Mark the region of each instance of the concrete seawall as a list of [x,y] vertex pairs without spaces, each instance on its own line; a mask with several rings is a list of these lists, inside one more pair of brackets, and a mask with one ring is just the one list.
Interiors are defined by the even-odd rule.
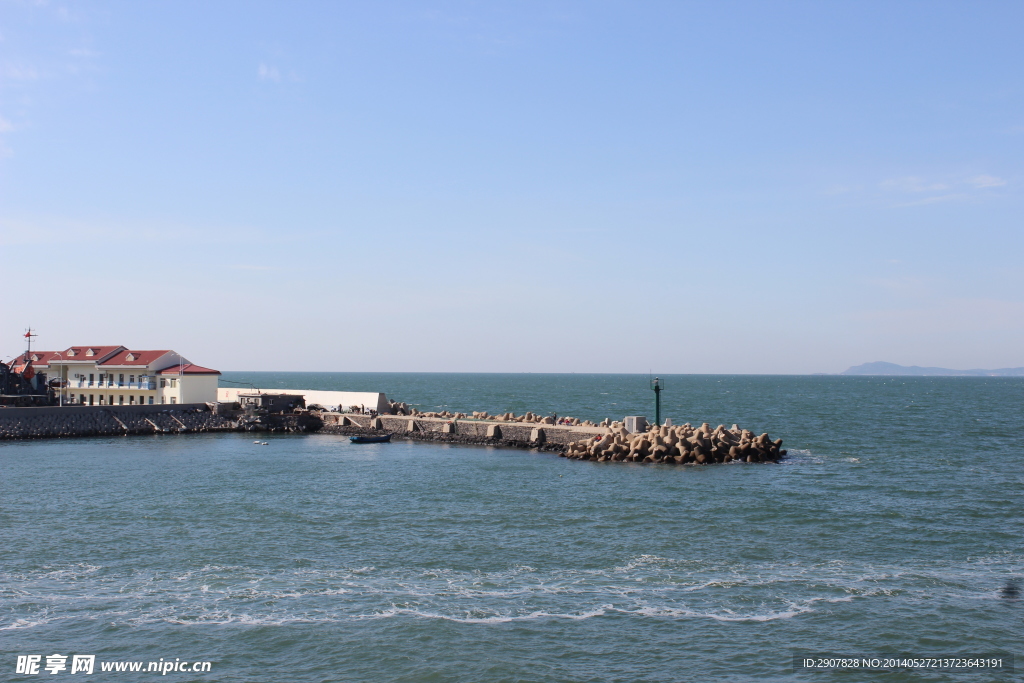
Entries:
[[374,417],[363,415],[332,413],[324,413],[320,416],[324,423],[323,432],[341,434],[392,433],[394,437],[414,440],[516,447],[539,447],[545,450],[563,451],[571,442],[585,440],[608,432],[608,428],[596,427],[537,424],[533,423],[513,423],[478,420],[453,420],[437,418],[385,415]]
[[8,408],[0,409],[0,440],[35,438],[53,438],[87,436],[111,436],[132,434],[187,433],[214,431],[232,431],[236,429],[236,423],[217,414],[205,403],[193,404],[138,406],[87,406]]
[[207,403],[194,404],[141,406],[89,406],[12,408],[0,409],[0,440],[39,438],[67,438],[85,436],[107,436],[222,431],[319,431],[338,434],[392,433],[395,437],[414,440],[516,447],[538,447],[548,450],[563,451],[570,442],[586,439],[608,431],[599,427],[565,426],[457,420],[436,418],[384,415],[375,417],[354,414],[322,413],[319,420],[314,415],[268,416],[257,423],[235,411],[215,411]]

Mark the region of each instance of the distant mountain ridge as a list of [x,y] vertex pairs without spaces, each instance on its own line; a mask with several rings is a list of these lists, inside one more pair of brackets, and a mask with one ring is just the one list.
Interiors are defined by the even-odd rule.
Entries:
[[853,366],[839,374],[844,375],[904,376],[986,376],[1009,377],[1024,377],[1024,367],[995,369],[991,370],[981,369],[959,370],[935,367],[906,366],[880,361]]

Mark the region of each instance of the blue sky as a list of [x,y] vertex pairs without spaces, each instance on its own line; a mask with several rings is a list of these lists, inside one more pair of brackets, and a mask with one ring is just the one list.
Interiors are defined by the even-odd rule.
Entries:
[[74,2],[0,2],[0,246],[7,289],[0,353],[16,354],[24,327],[35,326],[41,347],[110,343],[179,350],[195,362],[227,370],[835,373],[866,360],[964,368],[1024,366],[1024,231],[1021,226],[1024,149],[1024,4],[987,2]]

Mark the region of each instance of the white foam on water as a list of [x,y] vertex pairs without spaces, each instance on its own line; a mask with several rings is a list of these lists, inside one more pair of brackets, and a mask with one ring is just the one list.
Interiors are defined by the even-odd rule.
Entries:
[[696,609],[685,605],[677,606],[647,606],[634,610],[617,610],[624,613],[644,616],[664,618],[705,618],[725,622],[764,622],[792,618],[796,616],[814,611],[811,605],[815,600],[808,600],[801,604],[790,602],[786,604],[784,608],[775,610],[768,609],[764,610],[764,605],[759,606],[763,609],[759,611],[744,611],[736,609],[724,608],[718,610]]
[[787,449],[787,455],[780,459],[778,464],[787,465],[795,465],[811,463],[812,464],[824,464],[827,457],[813,453],[810,449]]
[[102,567],[97,565],[93,565],[82,563],[77,563],[66,567],[58,569],[53,569],[49,566],[42,567],[44,571],[40,577],[54,580],[77,580],[86,577],[99,571]]
[[9,625],[0,625],[0,631],[9,630],[15,630],[32,628],[47,624],[51,622],[51,619],[36,619],[32,620],[28,619],[17,619]]
[[913,567],[865,565],[846,562],[725,564],[644,554],[604,568],[537,568],[520,566],[498,571],[404,568],[381,570],[371,567],[258,570],[254,568],[213,566],[187,572],[150,573],[134,570],[100,571],[89,566],[46,567],[34,572],[0,573],[0,612],[11,619],[0,630],[31,628],[61,619],[97,619],[132,624],[164,622],[184,625],[318,623],[394,617],[441,619],[476,624],[542,619],[587,619],[611,613],[647,618],[711,619],[718,621],[754,622],[796,618],[825,605],[882,597],[916,601],[939,597],[994,600],[1007,577],[1021,574],[1022,559],[1013,553],[961,562]]
[[583,620],[605,615],[609,610],[613,609],[611,605],[605,605],[600,608],[579,613],[561,613],[541,611],[534,611],[527,614],[517,615],[507,615],[497,614],[483,617],[460,616],[402,608],[394,608],[375,613],[355,616],[358,619],[376,619],[406,616],[428,619],[436,619],[469,624],[496,624],[523,621],[530,621],[546,619],[554,619]]

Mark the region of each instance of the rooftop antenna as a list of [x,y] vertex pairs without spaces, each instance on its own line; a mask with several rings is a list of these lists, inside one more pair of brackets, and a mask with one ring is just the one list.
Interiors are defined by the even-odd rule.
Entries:
[[660,394],[663,388],[658,377],[654,377],[650,382],[651,388],[655,393],[655,425],[660,426],[661,424],[661,419]]

